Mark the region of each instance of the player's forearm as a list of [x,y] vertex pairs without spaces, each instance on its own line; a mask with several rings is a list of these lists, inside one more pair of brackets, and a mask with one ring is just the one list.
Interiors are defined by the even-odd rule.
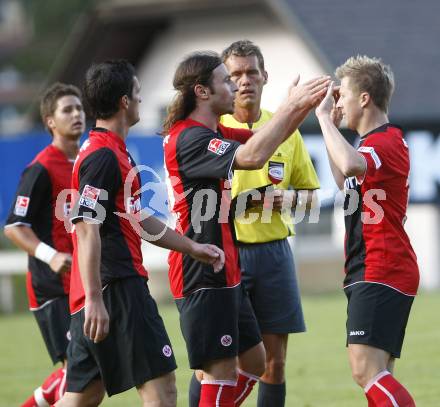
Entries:
[[19,225],[17,226],[13,226],[5,227],[4,232],[6,237],[14,243],[18,247],[28,253],[29,255],[34,256],[36,248],[41,242],[34,232],[30,227],[23,225]]
[[159,247],[184,253],[189,255],[192,251],[194,242],[185,236],[181,235],[168,227],[158,219],[152,216],[142,221],[141,225],[143,229],[148,235],[152,237],[151,239],[144,239]]
[[319,117],[319,121],[329,157],[335,168],[341,172],[344,177],[354,176],[363,174],[365,170],[365,162],[361,154],[348,143],[336,127],[329,115],[324,115]]
[[87,224],[84,222],[78,222],[75,227],[77,237],[79,270],[86,298],[94,298],[102,295],[102,288],[100,272],[101,246],[101,241],[99,233],[99,224]]
[[262,168],[265,163],[273,154],[279,145],[289,137],[293,133],[308,114],[309,110],[305,108],[299,109],[295,106],[282,105],[277,111],[272,118],[265,126],[260,129],[243,145],[238,150],[234,164],[234,168],[241,169],[255,169]]

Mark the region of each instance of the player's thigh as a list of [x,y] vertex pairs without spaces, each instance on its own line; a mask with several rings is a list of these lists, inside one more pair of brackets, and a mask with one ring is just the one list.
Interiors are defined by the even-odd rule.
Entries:
[[79,393],[71,392],[66,392],[63,396],[55,405],[57,407],[94,407],[99,405],[102,401],[104,397],[105,393],[105,389],[103,384],[101,380],[94,380],[85,387],[83,391]]
[[203,368],[202,380],[230,380],[235,381],[237,377],[236,369],[238,365],[238,361],[236,357],[226,358],[222,359],[214,360],[204,363]]
[[284,361],[286,360],[288,341],[288,334],[263,334],[263,340],[264,346],[266,350],[266,360],[275,360]]
[[266,355],[265,348],[263,342],[259,342],[259,343],[239,355],[239,368],[247,373],[260,377],[264,373],[265,369],[265,365]]
[[365,384],[379,373],[387,369],[388,364],[390,360],[390,354],[384,350],[367,345],[359,344],[349,344],[348,348],[349,360],[353,377],[359,381],[364,382],[363,385]]

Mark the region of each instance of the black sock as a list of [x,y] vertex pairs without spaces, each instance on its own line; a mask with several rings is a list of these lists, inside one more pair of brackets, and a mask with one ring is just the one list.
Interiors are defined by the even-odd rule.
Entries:
[[264,382],[260,380],[259,384],[258,395],[257,407],[285,407],[286,387],[285,383],[279,384],[269,384]]
[[201,384],[197,379],[194,372],[190,381],[189,390],[189,407],[198,407],[199,405],[201,388]]

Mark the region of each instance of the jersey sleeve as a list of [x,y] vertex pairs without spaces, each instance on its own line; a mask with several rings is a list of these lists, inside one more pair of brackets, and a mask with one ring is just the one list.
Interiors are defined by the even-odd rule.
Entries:
[[224,138],[237,141],[242,144],[246,143],[249,138],[253,135],[252,131],[248,129],[227,127],[221,124],[219,124],[219,129]]
[[34,221],[39,214],[41,208],[45,205],[50,205],[51,197],[51,188],[50,177],[45,167],[37,161],[26,168],[22,174],[15,197],[13,202],[6,222],[6,226],[23,225],[31,227]]
[[298,130],[292,135],[293,149],[293,162],[292,171],[290,179],[290,184],[294,189],[301,190],[301,189],[308,190],[320,189],[320,183],[311,159],[300,132]]
[[75,223],[85,218],[100,223],[104,222],[108,211],[113,209],[117,193],[122,183],[122,179],[118,161],[114,153],[109,149],[104,148],[96,151],[87,156],[81,164],[78,170],[78,190],[79,196],[72,211],[71,222]]
[[232,167],[236,151],[241,144],[234,140],[222,138],[217,134],[208,129],[200,127],[193,127],[183,131],[178,140],[177,145],[177,159],[179,163],[179,170],[183,176],[189,179],[203,178],[226,179],[232,178]]
[[384,160],[386,160],[386,155],[387,153],[384,142],[381,138],[381,135],[376,136],[378,137],[371,136],[360,146],[359,146],[357,151],[362,154],[365,160],[366,164],[366,170],[364,174],[360,176],[356,177],[359,183],[363,183],[367,179],[379,178],[383,169]]

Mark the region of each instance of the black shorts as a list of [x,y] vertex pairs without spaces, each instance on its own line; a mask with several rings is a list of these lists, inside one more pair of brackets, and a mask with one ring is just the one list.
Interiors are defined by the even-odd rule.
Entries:
[[394,289],[384,285],[375,283],[356,283],[344,289],[348,300],[347,313],[347,344],[364,344],[381,349],[389,353],[396,358],[400,357],[407,324],[414,297],[403,294]]
[[277,334],[300,333],[306,330],[293,256],[288,240],[283,239],[266,243],[244,244],[239,247],[240,261],[242,268],[242,283],[249,295],[251,303],[261,330],[262,334]]
[[67,349],[69,341],[68,337],[69,337],[70,316],[69,305],[67,296],[62,296],[48,302],[39,309],[32,311],[38,324],[47,349],[53,363],[62,362],[66,359]]
[[68,348],[67,391],[72,392],[82,392],[93,379],[101,379],[109,396],[117,394],[173,371],[177,367],[169,339],[155,302],[149,292],[146,280],[136,277],[119,280],[111,283],[103,291],[103,299],[110,319],[109,334],[104,340],[96,344],[84,336],[83,332],[84,318],[84,308],[73,315],[70,330],[72,339]]
[[201,289],[184,298],[175,300],[180,314],[180,325],[187,349],[190,367],[194,369],[202,369],[204,364],[214,360],[235,357],[256,345],[262,340],[257,321],[248,297],[243,287],[240,285],[233,288]]

